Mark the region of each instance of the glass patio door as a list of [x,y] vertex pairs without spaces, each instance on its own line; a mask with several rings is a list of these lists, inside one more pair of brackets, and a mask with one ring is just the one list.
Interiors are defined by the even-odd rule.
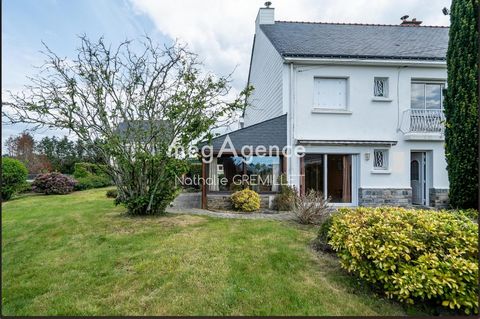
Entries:
[[352,196],[352,154],[307,154],[304,159],[305,171],[305,190],[307,191],[311,189],[322,192],[325,196],[331,198],[331,203],[353,203]]

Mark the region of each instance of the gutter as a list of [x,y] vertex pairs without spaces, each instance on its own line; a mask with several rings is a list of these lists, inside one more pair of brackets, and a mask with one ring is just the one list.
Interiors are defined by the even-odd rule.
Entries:
[[377,66],[381,65],[388,66],[406,66],[431,67],[446,68],[446,61],[441,61],[413,60],[402,60],[398,59],[396,60],[374,59],[370,59],[336,58],[325,58],[303,57],[283,57],[286,62],[291,63],[316,64],[327,64],[332,65],[336,64],[341,65],[373,65]]

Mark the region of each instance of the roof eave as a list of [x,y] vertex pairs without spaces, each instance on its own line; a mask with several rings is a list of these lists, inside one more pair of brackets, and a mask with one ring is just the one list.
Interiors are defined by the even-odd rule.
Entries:
[[386,57],[355,57],[311,56],[305,56],[295,55],[297,56],[283,54],[282,56],[285,62],[291,63],[308,64],[319,64],[364,65],[377,65],[400,66],[420,66],[437,67],[446,68],[446,60],[441,58],[432,58],[428,59],[422,58],[416,58],[412,57],[408,58]]

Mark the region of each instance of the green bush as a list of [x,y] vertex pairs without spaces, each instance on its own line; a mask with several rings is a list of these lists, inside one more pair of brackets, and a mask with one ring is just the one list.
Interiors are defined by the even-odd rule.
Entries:
[[231,198],[234,209],[244,212],[251,212],[256,211],[260,209],[260,198],[259,194],[252,190],[248,189],[243,189],[245,190],[238,191],[232,194]]
[[373,208],[341,209],[339,214],[334,217],[329,233],[330,243],[341,260],[342,266],[348,271],[356,274],[384,290],[388,297],[411,303],[429,300],[453,309],[461,309],[467,313],[477,312],[478,284],[478,226],[468,219],[445,211],[433,212],[429,210],[410,210],[401,208],[383,207]]
[[76,181],[70,177],[57,172],[53,172],[51,173],[41,174],[37,176],[32,184],[32,190],[35,192],[43,193],[47,195],[56,194],[67,194],[71,193],[74,189]]
[[317,250],[330,253],[334,251],[329,243],[330,238],[329,233],[333,220],[333,215],[329,215],[320,225],[317,238],[313,241],[313,247]]
[[106,166],[104,165],[89,163],[75,163],[74,168],[74,176],[78,182],[75,186],[75,190],[83,190],[95,188],[99,188],[108,186],[112,185],[111,179],[106,173]]
[[477,221],[478,219],[478,211],[475,209],[466,209],[464,210],[453,210],[452,212],[455,214],[462,216],[464,216],[470,219]]
[[2,158],[2,187],[1,191],[2,201],[9,200],[13,194],[21,190],[27,178],[28,172],[24,164],[19,161],[15,159],[9,158]]
[[106,193],[106,197],[111,198],[117,198],[118,194],[118,191],[115,189],[110,189],[112,190],[108,190]]
[[287,180],[287,176],[285,174],[281,174],[278,179],[279,186],[281,191],[275,196],[273,205],[276,210],[281,211],[291,211],[294,206],[296,194],[296,190],[288,184]]

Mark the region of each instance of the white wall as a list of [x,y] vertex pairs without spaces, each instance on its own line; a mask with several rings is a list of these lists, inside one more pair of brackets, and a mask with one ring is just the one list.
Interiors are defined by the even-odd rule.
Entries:
[[282,96],[283,84],[282,80],[284,64],[282,58],[265,35],[260,28],[257,28],[251,63],[250,78],[250,84],[254,86],[254,90],[248,101],[249,105],[245,111],[244,120],[244,127],[249,126],[283,114]]
[[[427,151],[431,156],[433,174],[427,187],[442,188],[448,188],[448,179],[447,175],[443,141],[412,141],[406,140],[404,134],[397,129],[399,125],[403,111],[410,108],[410,85],[412,79],[447,80],[446,68],[428,67],[408,67],[376,66],[304,65],[295,67],[294,78],[294,140],[386,140],[397,141],[396,145],[390,147],[376,146],[306,146],[306,152],[311,153],[343,153],[360,154],[360,180],[359,187],[366,188],[410,188],[410,151]],[[313,104],[313,89],[315,76],[326,77],[348,77],[348,109],[350,113],[340,114],[316,113],[312,112]],[[389,170],[387,174],[378,174],[372,173],[373,165],[373,152],[375,148],[382,149],[389,148]],[[373,77],[389,77],[389,102],[373,102]],[[288,172],[295,176],[300,175],[299,159],[294,159],[290,162],[291,168]],[[370,161],[365,159],[365,153],[370,153]],[[294,182],[298,187],[300,179],[296,178]]]

